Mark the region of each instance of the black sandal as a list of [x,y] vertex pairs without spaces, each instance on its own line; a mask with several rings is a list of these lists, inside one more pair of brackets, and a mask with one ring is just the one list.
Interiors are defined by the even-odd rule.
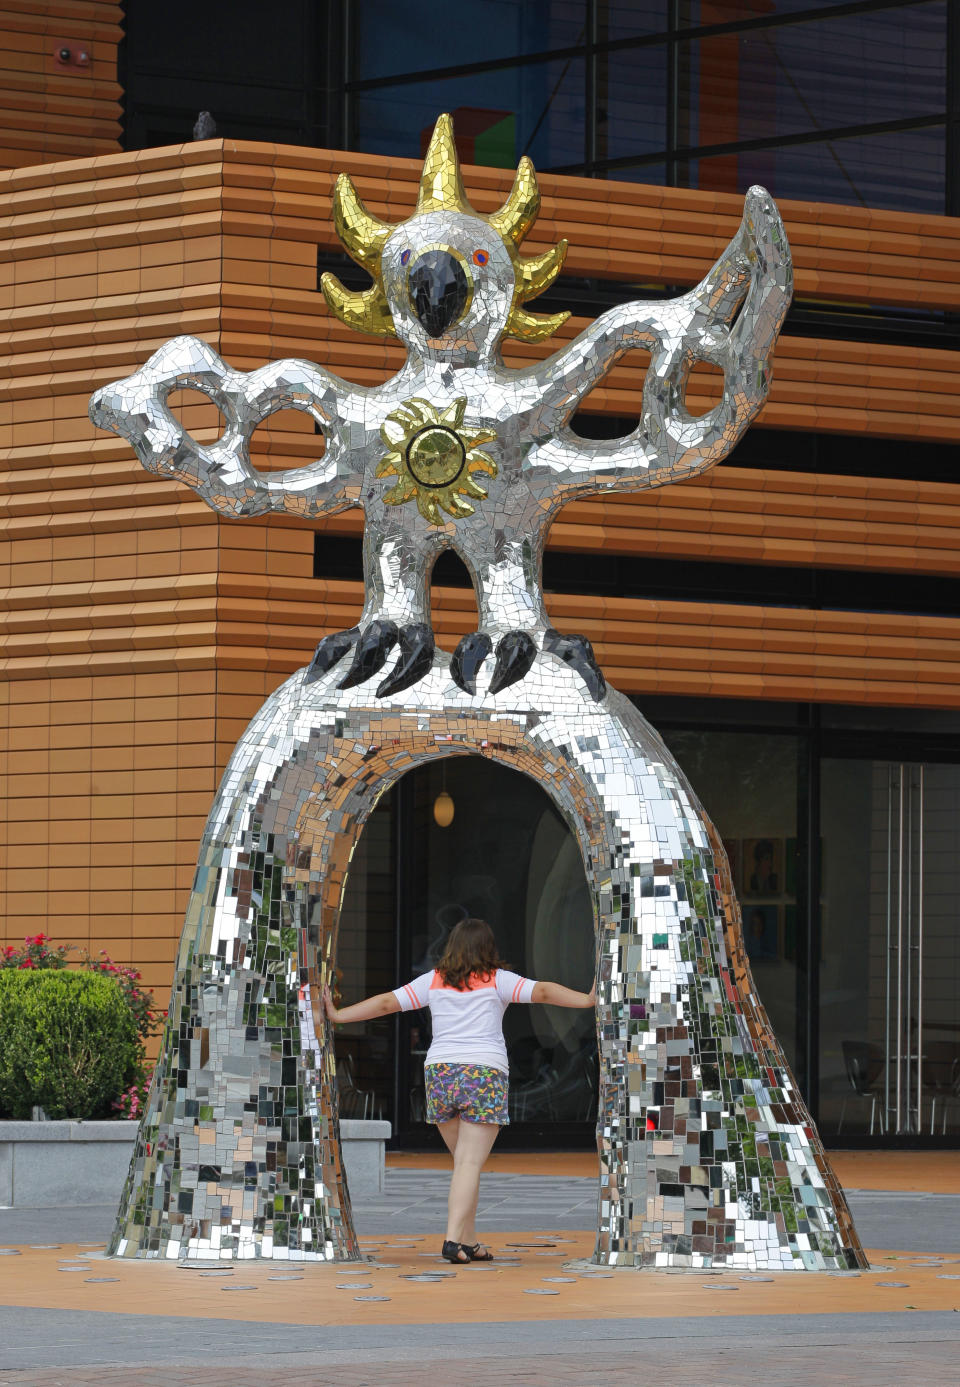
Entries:
[[458,1265],[467,1265],[471,1259],[470,1251],[467,1247],[455,1241],[445,1240],[442,1245],[441,1255],[445,1260]]
[[471,1246],[464,1244],[460,1244],[461,1248],[466,1254],[470,1261],[487,1262],[494,1260],[493,1254],[486,1248],[481,1252],[480,1250],[483,1245],[479,1241]]

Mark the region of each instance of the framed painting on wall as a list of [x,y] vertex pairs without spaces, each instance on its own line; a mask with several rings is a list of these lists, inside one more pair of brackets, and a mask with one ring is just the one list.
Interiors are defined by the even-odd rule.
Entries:
[[782,947],[780,933],[780,922],[781,908],[776,904],[749,905],[744,912],[744,936],[747,954],[751,962],[767,960],[776,961],[782,957]]
[[784,888],[784,839],[775,837],[744,838],[742,860],[742,896],[766,896],[780,894]]

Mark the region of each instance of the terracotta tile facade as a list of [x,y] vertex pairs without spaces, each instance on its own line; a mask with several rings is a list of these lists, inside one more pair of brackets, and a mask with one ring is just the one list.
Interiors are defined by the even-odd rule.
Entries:
[[115,152],[120,148],[120,112],[121,88],[117,80],[117,51],[122,35],[122,6],[119,0],[4,0],[0,32],[0,169],[33,166],[57,159]]
[[[412,209],[419,163],[289,147],[216,141],[21,168],[2,174],[3,383],[0,402],[5,517],[0,546],[4,611],[3,762],[4,938],[15,941],[40,929],[142,966],[147,984],[165,992],[204,817],[232,745],[267,693],[309,658],[320,635],[353,624],[360,609],[360,584],[312,578],[314,530],[289,520],[221,522],[185,489],[143,473],[125,442],[93,431],[85,411],[93,387],[130,372],[167,338],[184,331],[204,337],[241,370],[283,355],[308,356],[363,384],[383,380],[401,361],[398,346],[355,336],[329,315],[316,287],[317,246],[334,249],[330,200],[335,171],[349,170],[374,211],[398,220]],[[960,619],[741,605],[558,596],[548,603],[558,628],[587,633],[611,682],[627,693],[688,694],[950,708],[960,706]],[[954,575],[960,507],[949,485],[729,468],[646,495],[573,503],[559,517],[552,539],[558,549]],[[952,352],[788,337],[780,345],[765,427],[941,441],[956,438],[960,369]],[[568,236],[570,272],[626,281],[692,284],[734,231],[740,200],[721,194],[607,183],[547,176],[535,251]],[[825,205],[785,204],[801,292],[862,303],[929,303],[956,310],[960,296],[960,222]],[[315,456],[320,441],[306,415],[280,414],[263,427],[255,455],[260,467],[293,467]],[[438,635],[447,650],[475,623],[472,593],[451,589],[436,593]],[[587,408],[627,416],[635,409],[640,364],[627,359]],[[508,191],[508,173],[474,167],[464,177],[479,210],[491,210]],[[198,436],[216,436],[217,410],[185,394],[177,406]],[[349,513],[326,523],[328,533],[359,535],[359,517]],[[117,5],[70,5],[111,28]],[[510,348],[515,362],[546,354],[547,345]]]

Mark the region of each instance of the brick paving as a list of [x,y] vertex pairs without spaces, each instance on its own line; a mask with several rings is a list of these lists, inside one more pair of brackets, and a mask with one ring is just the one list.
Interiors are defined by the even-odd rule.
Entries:
[[[485,1177],[482,1222],[492,1243],[507,1246],[499,1230],[524,1228],[521,1280],[502,1270],[500,1295],[492,1295],[492,1279],[446,1281],[442,1290],[398,1281],[398,1271],[373,1273],[391,1279],[391,1304],[353,1305],[353,1297],[325,1296],[322,1268],[258,1301],[218,1294],[222,1285],[173,1269],[113,1263],[110,1284],[100,1286],[56,1273],[58,1255],[109,1230],[113,1210],[0,1210],[0,1244],[20,1244],[22,1255],[0,1265],[0,1353],[0,1386],[61,1387],[412,1387],[446,1387],[441,1379],[529,1387],[632,1387],[650,1381],[672,1387],[887,1387],[960,1387],[960,1198],[947,1192],[865,1190],[852,1198],[865,1240],[894,1250],[877,1276],[830,1282],[830,1293],[811,1298],[806,1277],[775,1306],[776,1286],[740,1286],[741,1295],[717,1298],[680,1278],[665,1289],[652,1277],[641,1295],[603,1313],[576,1285],[562,1285],[559,1297],[542,1302],[516,1293],[576,1254],[595,1218],[595,1182],[565,1170],[537,1176],[503,1169]],[[388,1170],[386,1191],[356,1210],[365,1245],[409,1269],[422,1270],[441,1222],[446,1180],[441,1170]],[[35,1299],[24,1278],[45,1257],[55,1299]],[[245,1282],[265,1269],[242,1267],[234,1277]],[[59,1248],[37,1254],[28,1245],[50,1242]],[[534,1230],[567,1229],[545,1241]],[[903,1280],[903,1291],[880,1289]]]
[[814,1344],[807,1347],[791,1346],[786,1353],[766,1343],[735,1346],[645,1345],[641,1353],[609,1353],[600,1348],[589,1352],[513,1357],[457,1357],[453,1352],[447,1361],[388,1363],[382,1359],[333,1368],[302,1364],[271,1370],[262,1359],[239,1366],[212,1368],[170,1365],[152,1368],[107,1365],[0,1374],[0,1382],[38,1387],[214,1387],[421,1387],[430,1376],[479,1384],[517,1384],[526,1387],[637,1387],[637,1382],[662,1381],[672,1387],[741,1387],[750,1382],[772,1387],[902,1387],[915,1382],[937,1387],[956,1387],[960,1382],[960,1361],[956,1339],[906,1344]]

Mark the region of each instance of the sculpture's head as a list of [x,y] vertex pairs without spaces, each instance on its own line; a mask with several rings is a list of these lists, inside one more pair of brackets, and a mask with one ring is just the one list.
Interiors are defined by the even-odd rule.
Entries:
[[348,252],[373,278],[373,286],[364,292],[346,291],[333,274],[325,274],[320,285],[331,311],[349,326],[361,331],[397,337],[426,355],[487,357],[503,335],[538,342],[556,330],[570,314],[534,315],[522,306],[549,286],[562,265],[567,245],[565,240],[540,256],[522,259],[517,249],[539,213],[540,197],[532,162],[522,157],[508,201],[492,216],[480,216],[469,204],[462,183],[450,115],[439,116],[423,166],[416,210],[409,219],[392,227],[372,216],[363,206],[348,175],[339,175],[334,198],[335,229]]

